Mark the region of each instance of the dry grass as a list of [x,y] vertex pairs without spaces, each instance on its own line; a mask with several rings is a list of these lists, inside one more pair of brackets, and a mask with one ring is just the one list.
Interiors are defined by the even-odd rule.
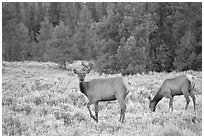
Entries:
[[[79,92],[78,79],[72,72],[58,70],[55,64],[48,63],[26,62],[15,62],[11,63],[5,62],[5,65],[2,76],[2,131],[3,135],[57,135],[108,135],[112,136],[121,135],[168,135],[202,135],[202,86],[201,82],[203,73],[190,71],[188,73],[197,77],[196,82],[196,88],[197,114],[194,116],[192,100],[187,111],[184,110],[185,100],[183,96],[175,97],[173,104],[174,104],[174,112],[169,114],[168,104],[169,100],[164,98],[162,100],[158,105],[155,113],[150,113],[148,106],[149,102],[147,98],[148,95],[154,96],[157,91],[165,79],[177,76],[187,72],[157,73],[153,72],[147,75],[126,76],[131,83],[131,90],[126,99],[127,107],[126,117],[123,125],[118,122],[120,110],[117,101],[99,103],[99,123],[96,123],[89,115],[88,110],[86,107],[87,100],[85,96]],[[89,80],[97,77],[102,78],[110,77],[116,75],[104,75],[100,77],[98,73],[92,72],[85,78]],[[73,68],[75,66],[69,65]]]

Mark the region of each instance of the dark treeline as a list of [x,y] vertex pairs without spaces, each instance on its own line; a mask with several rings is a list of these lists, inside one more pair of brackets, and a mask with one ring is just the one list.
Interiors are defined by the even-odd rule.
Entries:
[[95,2],[85,3],[81,2],[53,3],[38,3],[34,2],[24,3],[4,3],[2,5],[2,50],[3,60],[8,61],[22,61],[26,60],[47,61],[55,62],[65,68],[67,62],[71,62],[74,60],[86,60],[95,62],[95,69],[100,72],[110,73],[127,72],[131,73],[153,71],[164,71],[169,72],[173,70],[181,71],[190,69],[195,70],[202,70],[202,3],[150,3],[111,3]]

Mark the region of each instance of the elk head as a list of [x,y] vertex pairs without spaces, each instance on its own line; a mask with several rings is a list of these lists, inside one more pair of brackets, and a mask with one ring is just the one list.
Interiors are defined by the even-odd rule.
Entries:
[[78,75],[80,81],[84,81],[86,74],[88,74],[90,71],[91,70],[89,66],[85,65],[82,61],[82,64],[84,68],[82,70],[78,71],[75,69],[74,68],[74,73]]

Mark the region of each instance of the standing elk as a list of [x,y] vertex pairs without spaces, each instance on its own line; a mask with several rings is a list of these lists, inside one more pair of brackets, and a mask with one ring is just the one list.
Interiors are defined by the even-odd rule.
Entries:
[[[79,87],[81,92],[88,98],[89,102],[87,103],[87,107],[89,111],[91,117],[97,122],[98,122],[98,103],[101,101],[112,101],[117,99],[119,103],[121,110],[119,122],[123,123],[125,116],[126,107],[125,103],[125,99],[128,93],[129,93],[128,88],[128,82],[122,77],[115,77],[104,79],[93,79],[89,81],[84,81],[86,74],[88,74],[90,71],[91,70],[86,68],[85,70],[80,72],[74,69],[74,73],[78,75],[79,79]],[[94,104],[95,106],[95,117],[92,113],[90,109],[90,105],[91,105]]]
[[193,95],[194,87],[195,85],[193,81],[194,77],[188,74],[184,75],[183,75],[170,79],[166,79],[163,83],[159,90],[151,101],[151,99],[150,95],[148,98],[150,101],[150,102],[149,106],[150,110],[154,112],[156,108],[156,106],[160,100],[164,97],[168,98],[170,99],[169,103],[169,107],[173,112],[173,97],[179,95],[184,95],[184,96],[186,100],[186,104],[185,109],[187,109],[190,102],[189,96],[189,94],[191,98],[192,98],[194,106],[194,113],[195,111],[195,99],[196,101],[194,94]]

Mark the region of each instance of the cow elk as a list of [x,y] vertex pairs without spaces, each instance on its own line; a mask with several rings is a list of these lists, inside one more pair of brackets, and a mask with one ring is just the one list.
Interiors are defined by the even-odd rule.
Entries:
[[150,96],[147,98],[151,101],[150,102],[149,106],[150,110],[154,112],[156,108],[156,106],[160,100],[164,97],[168,98],[170,99],[169,103],[169,107],[172,112],[173,110],[173,100],[174,96],[183,95],[185,95],[184,96],[186,100],[186,104],[185,109],[187,109],[190,102],[189,96],[192,98],[194,106],[194,113],[195,111],[195,102],[196,100],[194,94],[193,95],[194,89],[194,85],[195,87],[194,80],[193,82],[194,77],[188,74],[184,75],[183,75],[170,79],[166,79],[163,83],[159,90],[156,94],[152,100]]
[[[87,107],[89,111],[90,116],[97,122],[98,122],[98,103],[101,101],[112,101],[117,99],[117,100],[119,103],[121,110],[119,122],[123,123],[125,117],[125,113],[126,109],[125,99],[128,93],[128,82],[122,77],[115,77],[103,79],[93,79],[89,81],[84,81],[86,74],[88,74],[90,71],[91,70],[87,68],[83,71],[78,71],[75,69],[74,68],[74,73],[78,75],[79,79],[79,87],[81,92],[88,98],[89,102],[87,103]],[[90,105],[91,105],[94,104],[95,108],[95,117],[92,113],[90,109]]]

